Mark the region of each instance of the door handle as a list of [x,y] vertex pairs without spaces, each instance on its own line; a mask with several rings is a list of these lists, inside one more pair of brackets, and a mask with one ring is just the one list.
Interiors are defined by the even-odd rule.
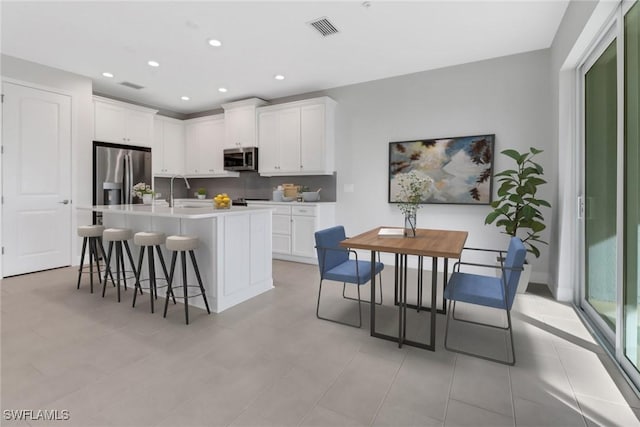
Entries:
[[66,205],[70,203],[70,201],[66,199],[65,200],[58,202],[58,203]]

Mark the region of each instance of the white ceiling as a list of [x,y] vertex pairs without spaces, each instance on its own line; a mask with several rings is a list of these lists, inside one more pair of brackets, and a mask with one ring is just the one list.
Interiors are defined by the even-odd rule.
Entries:
[[[96,92],[182,113],[190,113],[217,108],[221,103],[254,96],[270,99],[550,47],[568,2],[562,0],[530,1],[371,1],[367,8],[362,1],[248,2],[244,1],[172,2],[161,1],[89,2],[20,2],[2,1],[2,53],[91,77]],[[328,17],[340,32],[324,38],[306,23],[319,17]],[[140,85],[145,89],[135,90],[119,85],[123,80]],[[206,42],[211,38],[222,40],[223,47],[212,48]],[[146,62],[152,59],[161,63],[159,68],[150,68]],[[275,81],[274,74],[285,74],[286,80]],[[114,73],[114,79],[102,77],[104,71]],[[226,94],[218,92],[219,87],[229,88]],[[181,101],[183,95],[190,96],[190,101]]]

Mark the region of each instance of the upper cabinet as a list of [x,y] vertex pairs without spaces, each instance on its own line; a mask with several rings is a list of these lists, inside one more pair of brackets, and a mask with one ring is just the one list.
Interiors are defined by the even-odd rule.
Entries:
[[188,176],[194,176],[211,177],[220,176],[237,177],[239,173],[233,172],[225,171],[223,167],[223,152],[225,133],[225,116],[221,115],[208,116],[189,120],[185,120],[185,134],[186,138],[185,151],[185,174]]
[[335,101],[327,97],[320,97],[306,100],[258,108],[259,173],[266,176],[283,175],[311,175],[332,174],[335,169],[334,165],[335,127]]
[[144,146],[150,147],[153,143],[153,133],[154,117],[157,111],[155,110],[100,97],[94,96],[94,140],[105,142]]
[[153,174],[158,176],[168,175],[184,174],[184,159],[185,147],[184,126],[183,121],[161,116],[156,116],[154,123],[154,144],[152,148]]
[[244,100],[221,105],[224,109],[225,129],[224,148],[254,147],[258,145],[257,136],[257,127],[256,108],[268,103],[260,98],[252,98]]

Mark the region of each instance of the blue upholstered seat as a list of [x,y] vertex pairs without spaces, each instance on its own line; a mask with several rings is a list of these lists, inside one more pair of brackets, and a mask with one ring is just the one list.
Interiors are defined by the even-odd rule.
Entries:
[[[525,261],[526,250],[522,241],[517,237],[513,237],[510,242],[502,268],[502,273],[501,277],[496,277],[460,272],[460,266],[469,265],[476,267],[487,267],[495,270],[495,265],[474,264],[462,262],[456,263],[444,293],[445,298],[449,301],[445,339],[445,347],[450,350],[502,363],[515,364],[515,352],[513,346],[510,312],[514,301],[521,272]],[[512,363],[464,352],[448,347],[448,338],[449,322],[451,315],[455,319],[455,305],[457,301],[505,310],[507,315],[508,326],[505,328],[492,325],[484,325],[509,330],[511,339]],[[503,255],[502,251],[493,251]],[[450,308],[453,301],[453,310]]]
[[[371,262],[358,260],[356,252],[340,246],[340,242],[346,239],[345,231],[343,226],[337,226],[315,232],[316,249],[318,258],[318,264],[321,278],[319,288],[317,308],[316,313],[318,318],[352,326],[354,325],[325,318],[319,315],[319,309],[322,284],[322,280],[329,280],[343,282],[343,297],[344,295],[344,284],[349,283],[357,285],[357,290],[359,307],[360,321],[357,327],[361,327],[360,286],[370,282],[372,274],[379,274],[384,268],[384,264],[377,262],[372,266]],[[355,261],[349,258],[350,253],[355,254]]]

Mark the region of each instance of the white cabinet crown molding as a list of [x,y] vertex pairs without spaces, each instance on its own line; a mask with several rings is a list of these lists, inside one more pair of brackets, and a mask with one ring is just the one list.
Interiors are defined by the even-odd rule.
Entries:
[[153,114],[156,114],[159,110],[154,109],[124,102],[104,97],[95,95],[93,97],[94,102],[99,101],[97,102],[107,103],[131,110],[136,110],[142,112]]
[[268,101],[258,98],[251,98],[243,100],[227,103],[221,105],[224,110],[228,110],[236,108],[249,107],[260,107],[268,104]]
[[337,104],[337,102],[331,98],[327,96],[321,96],[323,97],[318,97],[283,103],[279,104],[275,104],[263,106],[257,108],[258,113],[266,111],[277,111],[279,110],[305,106],[310,105],[314,105],[323,104],[334,108]]

